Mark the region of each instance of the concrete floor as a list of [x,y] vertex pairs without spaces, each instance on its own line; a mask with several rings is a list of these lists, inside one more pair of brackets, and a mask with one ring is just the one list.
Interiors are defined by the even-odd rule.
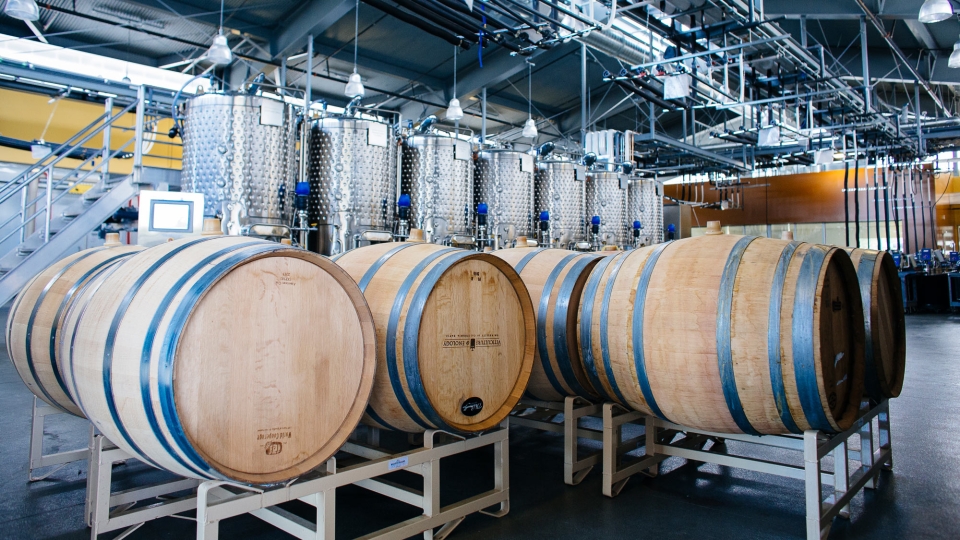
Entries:
[[[563,456],[560,437],[517,427],[511,430],[511,512],[501,520],[481,515],[469,516],[452,537],[461,540],[497,538],[611,538],[644,536],[652,538],[804,538],[805,530],[803,482],[676,459],[664,463],[663,474],[654,479],[632,479],[617,499],[602,497],[599,469],[594,471],[578,486],[565,486],[562,481]],[[960,538],[960,465],[953,450],[960,447],[960,429],[955,433],[951,421],[960,418],[960,316],[916,315],[907,317],[908,365],[903,394],[890,403],[895,462],[894,473],[883,473],[878,489],[854,498],[851,520],[835,520],[830,538],[900,539],[905,538]],[[20,380],[9,360],[0,361],[0,434],[0,538],[40,538],[77,539],[90,537],[82,521],[86,463],[70,464],[45,481],[26,483],[31,396]],[[412,508],[350,486],[337,492],[337,534],[344,538],[360,535],[417,515]],[[491,453],[480,451],[449,459],[442,468],[442,491],[448,494],[473,494],[492,487]],[[86,444],[86,422],[59,414],[48,422],[46,452],[65,450]],[[221,523],[221,538],[291,538],[253,517],[243,516]],[[185,538],[195,533],[193,522],[170,518],[151,522],[133,534],[132,539]],[[115,469],[116,489],[162,479],[169,475],[140,464],[131,464]],[[305,510],[294,505],[291,511]]]

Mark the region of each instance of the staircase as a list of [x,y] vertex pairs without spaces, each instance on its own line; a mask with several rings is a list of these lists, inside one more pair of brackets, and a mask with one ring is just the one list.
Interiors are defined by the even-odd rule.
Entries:
[[[138,193],[140,188],[144,123],[144,90],[141,86],[136,100],[114,114],[112,97],[107,99],[104,114],[0,188],[0,205],[13,198],[20,201],[20,210],[0,225],[0,246],[14,237],[19,242],[6,253],[0,253],[0,306],[5,305],[38,273],[61,258]],[[59,179],[55,180],[53,172],[61,161],[95,137],[102,134],[103,150],[92,155]],[[113,128],[130,130],[113,125],[131,111],[136,113],[135,136],[115,150],[110,149],[110,135]],[[54,215],[54,205],[68,194],[75,186],[95,182],[94,186],[58,215]],[[131,153],[133,161],[133,174],[122,177],[110,176],[109,169],[111,160]]]

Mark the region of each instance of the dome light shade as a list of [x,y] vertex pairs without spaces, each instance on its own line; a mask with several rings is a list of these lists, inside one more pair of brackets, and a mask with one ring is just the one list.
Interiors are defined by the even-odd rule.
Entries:
[[452,98],[449,103],[446,112],[445,119],[455,121],[462,119],[464,115],[463,111],[457,98]]
[[538,132],[535,121],[530,117],[525,123],[522,132],[522,136],[528,138],[537,138]]
[[39,9],[35,0],[7,0],[6,4],[3,9],[3,13],[13,18],[25,21],[35,21],[39,19]]
[[926,0],[920,8],[918,20],[922,23],[928,24],[943,21],[953,16],[954,13],[953,8],[949,0]]
[[948,68],[960,68],[960,39],[954,45],[953,50],[949,58],[948,63]]
[[232,62],[233,56],[228,44],[227,39],[224,35],[220,34],[214,37],[213,43],[207,52],[206,57],[212,63],[223,66],[228,65]]
[[344,94],[348,97],[352,98],[365,95],[365,89],[362,83],[360,75],[356,72],[353,72],[350,76],[345,88]]

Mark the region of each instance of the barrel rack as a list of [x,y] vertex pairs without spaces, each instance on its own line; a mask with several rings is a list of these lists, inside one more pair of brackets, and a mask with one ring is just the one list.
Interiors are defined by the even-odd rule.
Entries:
[[[197,540],[217,540],[219,532],[219,523],[226,519],[248,513],[298,538],[318,540],[335,538],[335,510],[336,488],[352,484],[422,509],[421,515],[364,536],[365,539],[403,539],[422,532],[426,540],[446,538],[469,514],[478,512],[500,518],[509,512],[509,476],[508,421],[482,434],[465,437],[431,429],[424,434],[422,446],[400,453],[391,453],[378,447],[379,433],[375,428],[360,428],[340,451],[361,460],[339,468],[336,457],[329,459],[325,466],[285,485],[263,489],[226,482],[183,479],[111,493],[112,464],[132,457],[100,435],[94,437],[90,457],[85,515],[93,540],[103,533],[125,529],[116,539],[124,538],[148,521],[164,517],[194,518],[177,515],[196,509]],[[494,447],[494,488],[443,507],[440,503],[440,459],[487,446]],[[378,477],[402,470],[423,476],[424,490],[416,490]],[[276,506],[296,499],[316,507],[316,521],[307,520]],[[132,508],[136,503],[152,501],[146,506]],[[366,441],[362,442],[360,435],[364,430]]]
[[[31,433],[29,445],[29,462],[28,481],[35,482],[46,479],[69,463],[88,459],[90,452],[90,443],[87,447],[66,451],[43,455],[43,444],[45,429],[45,420],[47,416],[59,414],[71,415],[34,397],[33,402],[31,425]],[[53,468],[38,476],[34,476],[34,471],[49,467]],[[90,429],[91,441],[93,436],[93,427],[91,424]]]
[[[874,489],[881,469],[891,470],[893,465],[888,401],[884,400],[873,408],[863,407],[861,415],[848,430],[838,434],[829,435],[810,429],[802,435],[775,436],[769,435],[761,436],[714,433],[680,426],[655,417],[627,411],[610,402],[603,405],[604,433],[603,456],[603,493],[610,497],[616,496],[630,477],[641,472],[655,476],[660,462],[674,456],[701,462],[739,468],[803,480],[805,484],[807,540],[819,540],[827,537],[834,517],[849,518],[849,501],[863,488]],[[728,453],[725,444],[726,439],[802,453],[804,466],[800,466]],[[620,431],[627,423],[638,423],[655,428],[645,430],[645,436],[623,442]],[[825,468],[822,459],[833,457],[832,471]],[[644,453],[636,458],[626,455],[642,446]],[[823,497],[823,485],[832,486],[828,496]]]
[[603,431],[580,426],[580,419],[587,417],[599,418],[602,406],[578,397],[566,397],[563,402],[552,402],[536,400],[526,396],[520,399],[511,416],[512,424],[564,435],[564,482],[568,485],[578,485],[601,460],[601,451],[596,451],[581,459],[579,439],[582,438],[599,442],[603,440]]

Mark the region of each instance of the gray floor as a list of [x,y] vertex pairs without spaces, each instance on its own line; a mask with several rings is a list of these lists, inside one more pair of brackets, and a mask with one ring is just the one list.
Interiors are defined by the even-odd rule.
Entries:
[[[559,436],[513,427],[511,434],[511,511],[504,519],[470,515],[454,534],[454,539],[647,537],[656,538],[804,538],[803,482],[715,466],[691,464],[675,459],[665,463],[664,474],[654,479],[632,479],[616,500],[601,496],[599,471],[593,471],[580,486],[565,486],[562,481],[562,450]],[[951,423],[960,417],[960,316],[918,315],[907,317],[908,365],[903,395],[891,403],[895,464],[894,473],[883,473],[878,489],[854,498],[851,521],[836,519],[830,538],[960,538],[960,467],[955,452],[960,446],[960,430]],[[82,519],[86,464],[73,464],[57,472],[47,481],[26,483],[31,394],[24,388],[10,361],[0,359],[0,466],[0,538],[89,538]],[[356,536],[416,515],[410,508],[351,486],[338,491],[337,528],[339,538]],[[442,469],[443,491],[449,495],[472,494],[492,487],[490,453],[478,452],[450,459]],[[60,415],[49,423],[45,449],[50,452],[86,444],[85,422]],[[221,538],[290,538],[252,517],[245,516],[226,521],[221,525]],[[166,518],[148,524],[133,534],[134,539],[187,537],[193,533],[193,522]],[[167,475],[137,463],[116,469],[116,488],[160,480]],[[293,505],[290,509],[299,513],[304,508]]]

